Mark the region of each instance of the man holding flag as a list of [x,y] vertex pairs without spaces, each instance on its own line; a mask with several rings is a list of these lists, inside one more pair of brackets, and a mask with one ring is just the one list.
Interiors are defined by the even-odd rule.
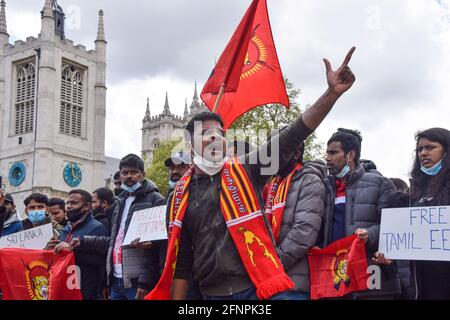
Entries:
[[[348,66],[355,48],[351,49],[340,67],[333,72],[330,62],[325,59],[328,88],[319,100],[307,110],[290,127],[274,137],[255,152],[239,158],[226,159],[226,142],[224,129],[230,125],[235,117],[258,105],[279,101],[266,96],[263,89],[240,91],[244,83],[251,85],[252,75],[266,68],[263,59],[267,57],[267,50],[262,52],[257,60],[261,66],[246,73],[247,63],[253,63],[249,43],[252,38],[257,45],[264,34],[258,36],[259,29],[266,33],[270,31],[265,0],[254,0],[205,87],[202,96],[210,108],[213,100],[218,114],[207,112],[198,115],[191,119],[186,128],[189,133],[194,164],[177,184],[174,192],[169,199],[168,214],[170,218],[168,251],[164,270],[158,285],[145,299],[185,299],[190,277],[194,273],[199,282],[201,292],[205,299],[214,300],[285,299],[285,293],[295,286],[286,274],[278,257],[268,222],[262,211],[262,190],[269,176],[262,173],[265,166],[260,155],[273,146],[279,146],[279,167],[285,166],[292,155],[325,118],[341,95],[353,85],[355,77]],[[275,88],[272,77],[258,78],[259,82]],[[275,68],[273,62],[266,67],[272,73],[281,75],[280,69]],[[287,97],[284,85],[278,97]],[[249,100],[253,97],[261,96],[269,99]],[[257,159],[256,164],[249,164],[249,158]],[[259,28],[253,28],[255,21],[259,21]]]

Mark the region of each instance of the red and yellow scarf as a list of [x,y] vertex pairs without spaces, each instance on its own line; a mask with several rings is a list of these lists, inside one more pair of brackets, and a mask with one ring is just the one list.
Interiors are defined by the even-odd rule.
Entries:
[[291,183],[294,175],[302,169],[302,164],[297,164],[293,171],[284,179],[279,176],[275,177],[270,184],[268,188],[266,203],[266,208],[265,212],[268,219],[271,224],[273,235],[276,243],[277,243],[280,231],[284,213],[286,202],[288,196]]
[[[282,265],[277,255],[275,248],[265,225],[258,199],[247,173],[236,158],[227,162],[221,172],[221,182],[220,207],[229,231],[245,268],[256,289],[257,296],[261,299],[268,299],[278,293],[292,289],[295,285],[285,273]],[[169,300],[172,281],[175,272],[183,219],[188,205],[189,185],[193,172],[192,166],[176,186],[170,209],[169,240],[166,262],[163,273],[156,287],[147,295],[146,300]]]

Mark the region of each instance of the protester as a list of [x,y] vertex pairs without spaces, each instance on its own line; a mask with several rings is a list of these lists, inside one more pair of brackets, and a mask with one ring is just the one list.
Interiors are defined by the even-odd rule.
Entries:
[[[406,182],[401,179],[397,178],[390,178],[391,181],[394,185],[396,190],[398,191],[406,194],[409,195],[409,187]],[[408,205],[406,206],[409,206],[409,202]]]
[[287,175],[280,175],[274,179],[268,188],[268,201],[265,212],[269,216],[277,247],[277,253],[287,273],[295,285],[294,290],[286,293],[288,300],[309,300],[310,282],[308,262],[308,249],[314,246],[320,231],[322,219],[324,213],[326,193],[324,183],[326,175],[326,165],[321,161],[303,162],[304,143],[299,150],[295,152],[289,165],[290,171]]
[[22,222],[17,215],[16,208],[13,197],[9,194],[6,194],[3,198],[3,203],[0,203],[0,237],[6,236],[23,230]]
[[191,158],[189,154],[181,151],[174,154],[172,156],[165,160],[164,165],[168,168],[169,176],[169,188],[166,197],[166,199],[175,188],[176,183],[182,178],[185,173],[189,168],[191,163]]
[[145,179],[144,164],[143,160],[136,155],[130,154],[123,158],[120,163],[120,175],[123,191],[120,195],[120,200],[114,211],[111,224],[111,237],[82,236],[73,240],[71,246],[82,252],[107,254],[106,265],[108,285],[110,289],[111,300],[142,300],[147,293],[154,287],[158,280],[160,274],[159,265],[159,258],[161,241],[157,241],[137,247],[126,246],[122,247],[123,241],[134,212],[148,208],[164,205],[164,198],[159,192],[157,187],[152,181]]
[[114,196],[113,192],[107,188],[99,188],[93,192],[92,197],[93,195],[93,201],[92,206],[94,218],[98,221],[102,223],[105,227],[109,236],[111,228],[111,221],[115,207],[118,202]]
[[[231,300],[285,298],[284,292],[293,288],[293,283],[285,273],[279,260],[270,234],[267,230],[265,217],[257,214],[261,210],[262,190],[269,176],[262,173],[262,169],[267,169],[267,165],[262,164],[258,154],[256,164],[250,164],[245,160],[251,155],[231,161],[225,158],[227,144],[222,120],[217,114],[206,112],[193,116],[186,128],[190,136],[194,166],[185,175],[170,199],[169,214],[173,223],[169,243],[168,256],[163,274],[157,286],[147,299],[185,299],[190,277],[193,272],[199,281],[202,295],[208,300],[223,299]],[[272,145],[279,147],[280,166],[286,165],[292,155],[323,120],[341,95],[353,85],[355,78],[348,65],[355,48],[352,48],[341,67],[336,71],[332,71],[330,63],[325,60],[329,87],[324,95],[310,108],[288,129],[271,139],[269,143],[262,146],[260,150],[266,150]],[[244,221],[235,219],[241,213],[254,215],[253,219]],[[238,207],[233,198],[239,200],[242,205]],[[174,277],[172,284],[173,266],[176,266]]]
[[118,171],[114,174],[113,178],[114,188],[114,194],[115,196],[119,196],[119,194],[123,192],[123,189],[121,187],[122,183],[120,177],[120,171]]
[[[374,264],[372,258],[378,249],[381,215],[382,209],[388,206],[387,202],[395,187],[387,178],[375,173],[367,173],[359,162],[360,158],[362,137],[358,131],[339,129],[329,140],[327,144],[326,159],[328,170],[330,175],[326,181],[328,192],[328,199],[323,223],[321,245],[325,247],[336,241],[355,234],[366,242],[366,252],[369,265]],[[396,265],[382,265],[381,270],[381,287],[362,292],[358,292],[351,295],[354,299],[392,299],[400,293],[400,282]]]
[[[67,218],[69,222],[60,235],[59,239],[50,241],[47,245],[47,249],[54,249],[56,253],[66,249],[70,249],[70,243],[73,238],[85,236],[107,236],[107,229],[99,222],[95,220],[92,214],[92,196],[87,192],[83,190],[73,190],[69,192],[69,197],[67,201]],[[105,268],[106,255],[88,254],[75,249],[75,261],[80,270],[80,283],[83,300],[96,300],[100,299],[101,270]]]
[[66,204],[64,200],[59,198],[50,198],[49,201],[48,207],[48,211],[52,218],[52,221],[57,223],[59,225],[57,231],[62,230],[67,225],[68,221],[66,217],[66,212],[65,208]]
[[[416,154],[413,167],[411,174],[411,203],[413,207],[434,206],[446,206],[450,205],[450,156],[448,155],[450,143],[450,131],[442,128],[433,128],[420,132],[416,136]],[[418,299],[428,300],[433,299],[446,300],[450,299],[450,262],[436,261],[415,261],[415,265]]]
[[58,229],[61,229],[56,223],[52,222],[52,218],[48,212],[48,208],[49,200],[47,196],[39,193],[33,193],[24,200],[25,207],[25,212],[28,218],[22,221],[23,225],[23,229],[26,230],[51,223],[52,223],[53,233],[53,238],[59,238],[59,233]]

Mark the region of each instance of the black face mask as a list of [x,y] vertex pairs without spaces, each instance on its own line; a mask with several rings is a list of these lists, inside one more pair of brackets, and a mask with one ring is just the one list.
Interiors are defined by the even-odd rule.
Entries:
[[83,207],[80,208],[66,211],[68,212],[65,214],[67,215],[67,219],[72,223],[74,223],[80,220],[81,218],[86,212],[82,212]]
[[104,208],[101,206],[100,206],[95,209],[93,211],[94,216],[98,215],[99,214],[104,212]]

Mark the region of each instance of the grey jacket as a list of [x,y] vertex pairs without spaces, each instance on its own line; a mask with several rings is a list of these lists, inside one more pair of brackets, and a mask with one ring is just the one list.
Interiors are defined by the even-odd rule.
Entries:
[[[122,252],[122,262],[124,287],[127,288],[137,287],[149,290],[155,286],[159,278],[160,273],[159,258],[161,241],[156,241],[151,249],[135,249],[128,247],[123,247]],[[80,247],[77,249],[89,253],[97,253],[102,254],[107,253],[107,259],[106,268],[108,285],[111,285],[111,281],[113,277],[112,255],[116,238],[118,234],[119,230],[127,193],[123,192],[118,204],[115,208],[112,218],[111,225],[112,225],[110,237],[85,236],[80,239]],[[149,180],[144,180],[142,188],[135,193],[136,198],[130,208],[125,224],[125,234],[126,234],[134,212],[148,208],[164,205],[165,199],[159,192],[155,184]]]
[[[353,235],[357,229],[362,228],[368,230],[369,235],[369,239],[366,245],[366,251],[369,267],[373,265],[372,258],[378,249],[380,229],[381,215],[382,209],[387,207],[390,195],[395,190],[394,186],[390,180],[378,174],[364,172],[364,168],[359,164],[349,176],[346,193],[345,232],[346,236]],[[396,264],[392,264],[389,266],[381,266],[381,290],[375,289],[353,294],[354,298],[368,296],[377,297],[375,296],[397,295],[401,293],[400,281]],[[336,190],[334,177],[326,178],[327,198],[326,208],[323,225],[321,246],[325,247],[329,245],[332,237],[334,205]]]
[[313,161],[304,163],[303,169],[294,176],[290,186],[277,245],[277,251],[286,272],[295,284],[295,290],[307,293],[310,289],[309,269],[307,255],[308,249],[314,246],[320,231],[322,219],[324,213],[326,192],[324,182],[326,175],[326,166],[324,162],[320,161]]

